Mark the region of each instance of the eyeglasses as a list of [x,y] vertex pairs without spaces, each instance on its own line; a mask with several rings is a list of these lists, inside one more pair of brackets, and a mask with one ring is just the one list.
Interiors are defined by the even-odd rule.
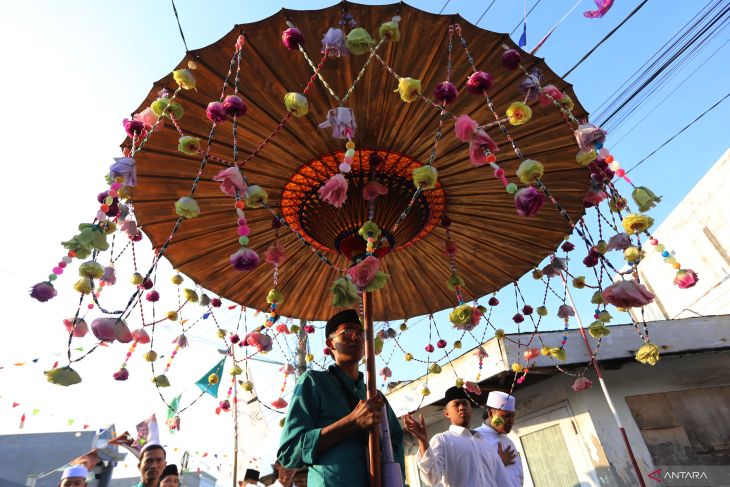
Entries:
[[363,338],[364,332],[365,331],[361,330],[350,328],[345,329],[332,335],[332,338],[342,335],[345,338],[350,341],[354,341]]

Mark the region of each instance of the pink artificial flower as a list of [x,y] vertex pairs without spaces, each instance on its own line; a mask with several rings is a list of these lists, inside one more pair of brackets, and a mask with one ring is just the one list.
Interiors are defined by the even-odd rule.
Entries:
[[469,77],[466,84],[466,88],[467,92],[471,93],[476,95],[481,94],[487,91],[491,88],[493,80],[491,74],[481,71],[476,71]]
[[132,334],[133,339],[139,343],[140,344],[146,344],[150,343],[150,337],[146,331],[144,329],[140,328],[131,332]]
[[230,410],[231,404],[230,406],[230,401],[226,399],[227,400],[223,400],[219,403],[219,407],[222,411],[227,412]]
[[275,329],[277,333],[284,334],[290,334],[290,331],[288,327],[285,323],[280,323],[276,325]]
[[697,273],[690,269],[680,269],[677,273],[674,280],[674,284],[678,286],[681,289],[685,289],[693,287],[697,283],[698,279]]
[[476,395],[481,395],[481,390],[476,382],[466,381],[463,388],[469,393]]
[[[139,113],[134,115],[132,119],[139,121],[143,123],[146,129],[150,129],[157,123],[159,118],[149,106],[148,108]],[[157,131],[161,129],[163,124],[163,120],[160,120],[160,122],[155,129]]]
[[363,191],[363,197],[366,201],[370,201],[375,199],[379,196],[383,196],[388,194],[388,187],[376,181],[370,181],[364,186]]
[[235,270],[242,271],[249,271],[255,269],[259,263],[259,256],[255,251],[247,247],[243,247],[229,257],[229,261]]
[[375,278],[379,267],[379,262],[377,258],[373,256],[368,256],[356,265],[349,268],[347,271],[354,285],[360,289],[366,288]]
[[56,296],[57,292],[54,287],[50,282],[46,281],[34,285],[30,292],[30,296],[40,302],[46,302]]
[[88,325],[83,319],[79,318],[75,319],[72,318],[68,319],[64,319],[63,323],[68,333],[72,333],[73,337],[81,338],[85,336],[88,332]]
[[654,298],[653,294],[647,290],[645,286],[632,279],[630,280],[621,280],[616,282],[603,290],[602,294],[603,302],[621,308],[642,307],[652,302]]
[[253,332],[246,336],[246,343],[250,346],[252,346],[256,348],[258,352],[268,352],[272,350],[273,343],[271,337],[265,334],[258,332]]
[[478,347],[474,353],[474,355],[478,358],[482,359],[488,357],[488,355],[486,351],[483,347]]
[[501,58],[501,62],[504,67],[509,70],[516,70],[519,66],[522,60],[521,55],[518,50],[514,49],[509,49],[503,53]]
[[524,359],[529,362],[530,361],[536,358],[540,355],[540,350],[536,348],[531,348],[524,351],[523,354]]
[[453,83],[449,81],[445,81],[436,85],[433,96],[434,100],[438,103],[450,104],[457,100],[458,95],[458,91]]
[[127,219],[129,220],[125,220],[121,227],[121,231],[127,234],[128,238],[133,239],[137,237],[141,233],[137,226],[136,221]]
[[247,107],[244,101],[239,96],[235,95],[228,95],[223,102],[223,106],[225,110],[227,115],[233,117],[240,117],[246,114],[247,111]]
[[477,305],[472,307],[471,322],[472,328],[477,326],[479,324],[483,314]]
[[487,153],[491,153],[499,151],[499,147],[484,130],[479,129],[475,131],[469,147],[470,161],[473,167],[480,167],[488,164],[491,162],[487,157]]
[[118,320],[114,327],[116,327],[115,332],[115,339],[121,343],[129,343],[133,341],[133,337],[126,323],[122,320]]
[[469,117],[469,116],[465,114],[458,117],[455,123],[454,127],[456,136],[460,141],[465,142],[469,142],[471,139],[478,126],[477,122]]
[[331,204],[337,208],[341,208],[346,200],[347,198],[348,182],[342,174],[336,174],[329,179],[324,185],[319,188],[318,192],[320,199]]
[[276,264],[282,264],[286,260],[285,249],[283,243],[276,241],[270,245],[265,252],[265,261],[271,265]]
[[545,203],[545,197],[542,193],[532,186],[528,186],[517,191],[514,200],[518,215],[524,217],[530,217],[536,215]]
[[185,334],[181,334],[172,341],[172,343],[177,345],[180,348],[187,348],[189,344],[188,338],[187,338]]
[[170,431],[176,430],[179,431],[180,429],[180,420],[179,416],[175,416],[172,418],[168,419],[166,423]]
[[559,306],[558,310],[557,315],[559,318],[566,319],[572,316],[575,316],[575,312],[573,308],[569,305],[564,304]]
[[390,368],[387,366],[380,370],[380,375],[383,376],[384,379],[387,379],[392,377],[392,372]]
[[217,123],[221,123],[226,121],[227,115],[225,107],[222,102],[214,101],[209,103],[206,109],[206,115],[208,119],[212,122]]
[[597,206],[604,200],[608,198],[608,194],[601,190],[597,190],[589,189],[584,195],[582,201],[584,207],[589,208]]
[[243,176],[239,168],[234,166],[220,171],[213,177],[213,181],[221,182],[220,190],[225,194],[232,197],[236,195],[236,190],[238,190],[239,194],[243,194],[246,190],[247,186],[244,181]]
[[91,325],[91,329],[95,337],[101,341],[112,342],[116,339],[115,324],[118,318],[96,318]]
[[545,85],[540,93],[539,101],[540,107],[547,107],[551,105],[553,101],[548,97],[552,97],[555,101],[559,101],[563,99],[564,95],[560,90],[553,85]]
[[281,397],[279,397],[279,398],[272,402],[271,406],[277,409],[283,409],[287,407],[288,406],[288,402]]
[[457,247],[456,243],[450,240],[447,240],[445,244],[445,252],[447,256],[451,257],[455,257],[458,251],[458,247]]
[[145,124],[138,120],[125,118],[123,121],[123,125],[125,130],[127,134],[130,138],[135,137],[139,138],[143,136],[145,132]]
[[281,367],[280,367],[279,371],[281,372],[289,375],[294,374],[295,370],[294,366],[291,364],[286,364]]
[[295,27],[290,27],[283,32],[281,36],[283,45],[289,50],[294,50],[299,49],[299,47],[304,41],[303,35],[300,30]]
[[592,381],[585,377],[578,377],[575,381],[571,387],[575,392],[580,392],[588,389],[592,387]]

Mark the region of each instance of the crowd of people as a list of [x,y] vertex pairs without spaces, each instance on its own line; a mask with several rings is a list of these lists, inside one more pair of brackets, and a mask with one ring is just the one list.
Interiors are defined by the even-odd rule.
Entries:
[[[395,462],[400,466],[401,480],[395,485],[405,485],[404,447],[403,428],[384,396],[380,394],[367,398],[363,375],[358,369],[364,354],[364,330],[356,310],[344,310],[331,317],[325,325],[326,344],[336,362],[326,371],[307,371],[300,378],[295,388],[282,434],[277,457],[281,466],[290,469],[308,467],[307,486],[312,487],[369,487],[368,433],[386,424]],[[405,430],[414,437],[418,444],[416,459],[421,478],[430,485],[444,487],[521,487],[524,479],[522,462],[512,441],[506,435],[511,431],[515,415],[515,397],[500,391],[490,392],[485,403],[484,423],[474,430],[469,429],[474,409],[480,407],[479,399],[460,387],[452,387],[446,392],[444,414],[450,423],[449,429],[430,438],[424,418],[415,419],[409,414],[404,417]]]

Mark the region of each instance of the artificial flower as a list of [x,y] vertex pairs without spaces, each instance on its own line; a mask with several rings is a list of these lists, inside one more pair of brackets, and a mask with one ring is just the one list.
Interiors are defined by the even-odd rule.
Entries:
[[626,233],[630,235],[633,234],[637,234],[645,231],[653,225],[654,221],[652,217],[639,213],[632,213],[625,216],[622,221],[622,225]]
[[585,288],[586,284],[585,280],[585,276],[579,276],[572,279],[572,286],[576,289],[581,289]]
[[103,275],[101,276],[100,281],[109,286],[116,284],[116,279],[115,268],[111,265],[104,268]]
[[123,124],[125,131],[130,138],[137,137],[142,137],[145,132],[145,127],[144,123],[139,120],[133,119],[129,119],[125,118],[123,121]]
[[86,277],[81,277],[74,285],[74,290],[84,295],[87,295],[91,293],[93,289],[93,285],[91,279]]
[[697,283],[698,279],[697,273],[690,269],[681,269],[677,271],[675,276],[674,283],[676,285],[681,289],[685,289],[693,287]]
[[259,256],[255,251],[247,247],[243,247],[234,253],[229,257],[229,261],[235,270],[242,271],[249,271],[255,269],[259,264]]
[[421,93],[421,84],[420,80],[411,78],[404,77],[399,80],[398,88],[394,91],[399,93],[402,100],[407,103],[413,102]]
[[571,97],[564,93],[562,98],[559,102],[559,104],[569,111],[572,111],[574,107],[574,103]]
[[524,96],[526,101],[535,101],[540,95],[541,86],[543,82],[543,76],[540,70],[534,67],[531,72],[519,83],[518,88],[519,92]]
[[371,46],[375,44],[375,42],[366,30],[360,26],[351,30],[348,34],[346,40],[346,46],[350,52],[356,55],[361,55],[369,52]]
[[104,267],[99,263],[95,261],[88,261],[81,264],[78,270],[79,276],[97,279],[101,278],[104,274]]
[[346,56],[348,52],[345,42],[345,37],[343,31],[337,28],[329,28],[322,40],[322,54],[326,53],[331,57],[337,57]]
[[247,111],[247,106],[243,99],[236,95],[227,95],[223,102],[223,108],[228,116],[233,117],[241,117],[245,115]]
[[624,250],[624,259],[628,262],[636,262],[643,258],[645,252],[634,246],[631,246]]
[[378,182],[374,181],[369,181],[363,188],[363,197],[366,201],[370,201],[375,199],[379,196],[384,196],[388,194],[388,187]]
[[536,215],[545,203],[545,197],[542,193],[532,186],[528,186],[517,191],[515,194],[514,200],[518,215],[524,217],[530,217]]
[[486,156],[491,153],[499,151],[499,147],[483,129],[478,129],[474,132],[469,144],[469,149],[470,161],[473,167],[480,167],[488,164],[492,161]]
[[571,386],[572,390],[576,392],[580,392],[588,389],[592,387],[592,381],[585,377],[578,377]]
[[120,176],[124,178],[124,184],[127,186],[134,187],[137,183],[136,161],[130,157],[114,157],[115,162],[110,165],[109,170],[109,176],[114,179]]
[[300,30],[295,27],[291,27],[282,32],[281,37],[283,45],[289,50],[297,50],[303,44],[304,40],[303,36]]
[[[146,129],[152,129],[159,120],[159,116],[149,107],[139,113],[134,115],[132,119],[139,121],[143,123]],[[158,124],[155,130],[158,130],[162,127]]]
[[532,112],[531,108],[527,105],[521,102],[514,102],[506,109],[506,114],[508,118],[510,123],[514,126],[522,125],[530,121],[532,117]]
[[465,381],[463,388],[469,393],[476,395],[481,395],[481,390],[476,382],[469,381]]
[[415,187],[424,190],[433,189],[436,185],[438,174],[436,168],[430,165],[425,165],[414,169],[412,174]]
[[246,190],[244,195],[246,207],[251,208],[259,208],[263,206],[268,203],[268,194],[261,186],[255,185],[250,185]]
[[358,234],[364,239],[373,238],[377,238],[381,235],[381,231],[375,222],[369,220],[364,223],[362,227],[358,230]]
[[452,82],[448,81],[444,81],[444,82],[437,84],[434,90],[433,98],[437,103],[442,104],[450,104],[456,101],[458,97],[458,92],[455,86]]
[[586,166],[592,162],[597,158],[597,154],[596,150],[591,148],[587,150],[580,150],[576,155],[576,162],[581,166]]
[[347,139],[351,139],[354,137],[356,126],[356,121],[353,110],[348,107],[339,107],[328,110],[326,119],[317,126],[321,129],[332,127],[332,134],[334,138]]
[[654,365],[660,360],[659,348],[655,345],[650,342],[645,342],[635,354],[635,359],[643,364]]
[[641,307],[645,306],[653,301],[654,295],[646,289],[646,287],[635,280],[631,279],[629,280],[620,280],[609,286],[602,291],[602,299],[604,303],[613,305],[619,308]]
[[266,262],[272,265],[277,264],[282,264],[286,260],[285,249],[283,244],[278,241],[274,241],[266,250],[264,256]]
[[594,293],[591,298],[591,303],[594,304],[599,305],[604,303],[601,290],[595,292]]
[[595,315],[597,320],[603,323],[607,323],[611,321],[613,317],[610,314],[607,310],[603,310],[601,311]]
[[609,196],[606,192],[600,189],[591,188],[587,190],[582,199],[582,203],[585,208],[589,208],[597,206],[604,200]]
[[349,268],[347,272],[351,279],[353,284],[359,288],[362,289],[366,288],[375,278],[376,273],[379,267],[379,262],[377,258],[373,256],[368,256],[359,263]]
[[200,208],[196,200],[190,197],[181,197],[175,204],[176,214],[187,219],[196,218],[200,213]]
[[639,211],[645,212],[656,206],[661,200],[661,196],[658,196],[645,186],[637,186],[632,192],[632,198],[638,207]]
[[57,295],[57,291],[51,283],[47,281],[35,284],[32,288],[31,287],[30,296],[40,302],[46,302],[53,298]]
[[518,68],[522,60],[521,55],[518,50],[514,49],[509,49],[504,52],[501,57],[501,62],[504,67],[509,70],[514,70]]
[[250,346],[252,346],[256,348],[258,352],[268,352],[272,350],[272,344],[273,346],[272,338],[266,334],[258,332],[253,332],[248,334],[246,338],[246,342]]
[[307,98],[303,94],[292,92],[285,94],[284,100],[285,106],[288,112],[292,113],[296,117],[300,117],[305,116],[308,112],[308,102]]
[[77,384],[81,382],[81,377],[75,370],[68,366],[63,367],[58,367],[44,372],[49,383],[65,386]]
[[287,407],[288,403],[284,398],[280,397],[278,399],[274,400],[271,404],[272,407],[278,409],[283,409]]
[[178,70],[175,70],[172,72],[174,81],[178,84],[179,87],[185,90],[193,89],[197,91],[196,86],[196,81],[194,76],[191,70],[187,69],[182,69]]
[[222,102],[214,101],[208,104],[206,110],[206,115],[208,119],[212,122],[217,123],[221,123],[226,121],[227,115],[225,107]]
[[457,274],[453,274],[451,278],[447,281],[447,286],[450,291],[453,292],[455,291],[457,287],[462,287],[466,284],[465,283],[462,277]]
[[473,329],[472,318],[472,313],[473,309],[471,305],[467,304],[456,306],[449,315],[449,321],[453,324],[454,328],[467,331]]
[[134,341],[138,342],[140,344],[146,344],[150,343],[151,339],[148,333],[144,329],[140,328],[131,332]]
[[165,387],[170,387],[170,382],[166,375],[162,374],[162,375],[157,376],[152,379],[152,382],[158,387],[164,388]]
[[268,293],[266,299],[267,303],[280,305],[283,304],[285,298],[283,294],[278,289],[272,288]]
[[527,361],[528,362],[535,359],[536,358],[540,355],[540,350],[536,348],[529,348],[523,352],[523,356],[526,362]]
[[382,368],[379,373],[384,379],[387,379],[392,377],[392,372],[390,368],[386,366],[387,367]]
[[631,239],[627,233],[618,233],[610,238],[607,244],[606,249],[607,251],[620,250],[626,250],[631,244]]
[[371,292],[379,290],[383,288],[389,279],[390,275],[381,271],[377,271],[375,277],[366,288],[366,291]]
[[234,166],[222,170],[212,177],[213,181],[220,182],[220,190],[225,194],[229,196],[236,196],[236,192],[242,194],[246,191],[247,187],[244,181],[242,173],[238,167]]
[[547,107],[551,105],[554,101],[559,102],[563,98],[563,94],[558,88],[553,85],[545,85],[540,92],[539,103],[541,107]]
[[348,183],[346,178],[342,174],[338,173],[330,178],[325,184],[318,189],[319,198],[337,208],[341,208],[345,202],[347,197]]
[[385,39],[390,42],[395,42],[399,41],[400,37],[399,26],[397,22],[393,21],[388,21],[381,24],[378,30],[379,37],[382,39]]
[[524,369],[522,365],[520,363],[516,362],[511,365],[511,370],[516,374],[517,374],[521,373]]
[[63,322],[65,328],[67,332],[71,333],[73,337],[80,338],[84,337],[88,332],[88,326],[86,322],[81,318],[76,318],[64,319]]
[[543,317],[548,315],[549,313],[548,308],[545,306],[539,306],[536,310],[537,315]]
[[516,173],[520,181],[524,184],[530,184],[543,177],[544,171],[543,165],[538,161],[531,159],[525,159],[520,165]]
[[589,326],[588,330],[589,334],[595,339],[599,339],[610,334],[610,330],[605,326],[605,324],[600,321],[595,321]]
[[124,367],[121,367],[118,371],[113,374],[113,378],[118,381],[125,381],[129,378],[129,374],[128,370]]
[[581,124],[574,132],[575,138],[581,151],[587,151],[594,150],[595,143],[604,144],[607,133],[606,131],[592,124]]
[[485,93],[491,88],[493,80],[491,74],[481,71],[477,71],[470,75],[466,84],[466,88],[467,92],[471,93],[476,95]]
[[551,357],[556,360],[565,361],[567,357],[567,353],[563,347],[552,347],[544,346],[541,350],[542,355]]
[[164,115],[178,120],[182,118],[184,114],[184,109],[179,103],[172,101],[167,97],[160,97],[149,106],[156,116],[160,117]]
[[331,290],[333,296],[332,307],[346,307],[355,304],[358,300],[358,296],[357,289],[350,279],[346,277],[340,277],[334,281]]
[[199,150],[201,146],[201,142],[199,138],[190,136],[183,136],[179,138],[178,151],[179,151],[187,155],[197,155]]

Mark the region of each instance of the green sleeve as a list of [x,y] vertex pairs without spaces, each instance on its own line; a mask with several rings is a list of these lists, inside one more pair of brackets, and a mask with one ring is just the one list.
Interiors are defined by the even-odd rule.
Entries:
[[285,468],[299,468],[316,463],[316,453],[319,441],[321,429],[317,426],[320,408],[320,402],[314,381],[309,371],[301,376],[295,388],[281,435],[277,458]]
[[391,441],[393,449],[394,460],[398,462],[401,466],[401,471],[404,483],[405,486],[405,468],[404,453],[403,430],[399,421],[389,404],[387,404],[388,423],[391,437]]

